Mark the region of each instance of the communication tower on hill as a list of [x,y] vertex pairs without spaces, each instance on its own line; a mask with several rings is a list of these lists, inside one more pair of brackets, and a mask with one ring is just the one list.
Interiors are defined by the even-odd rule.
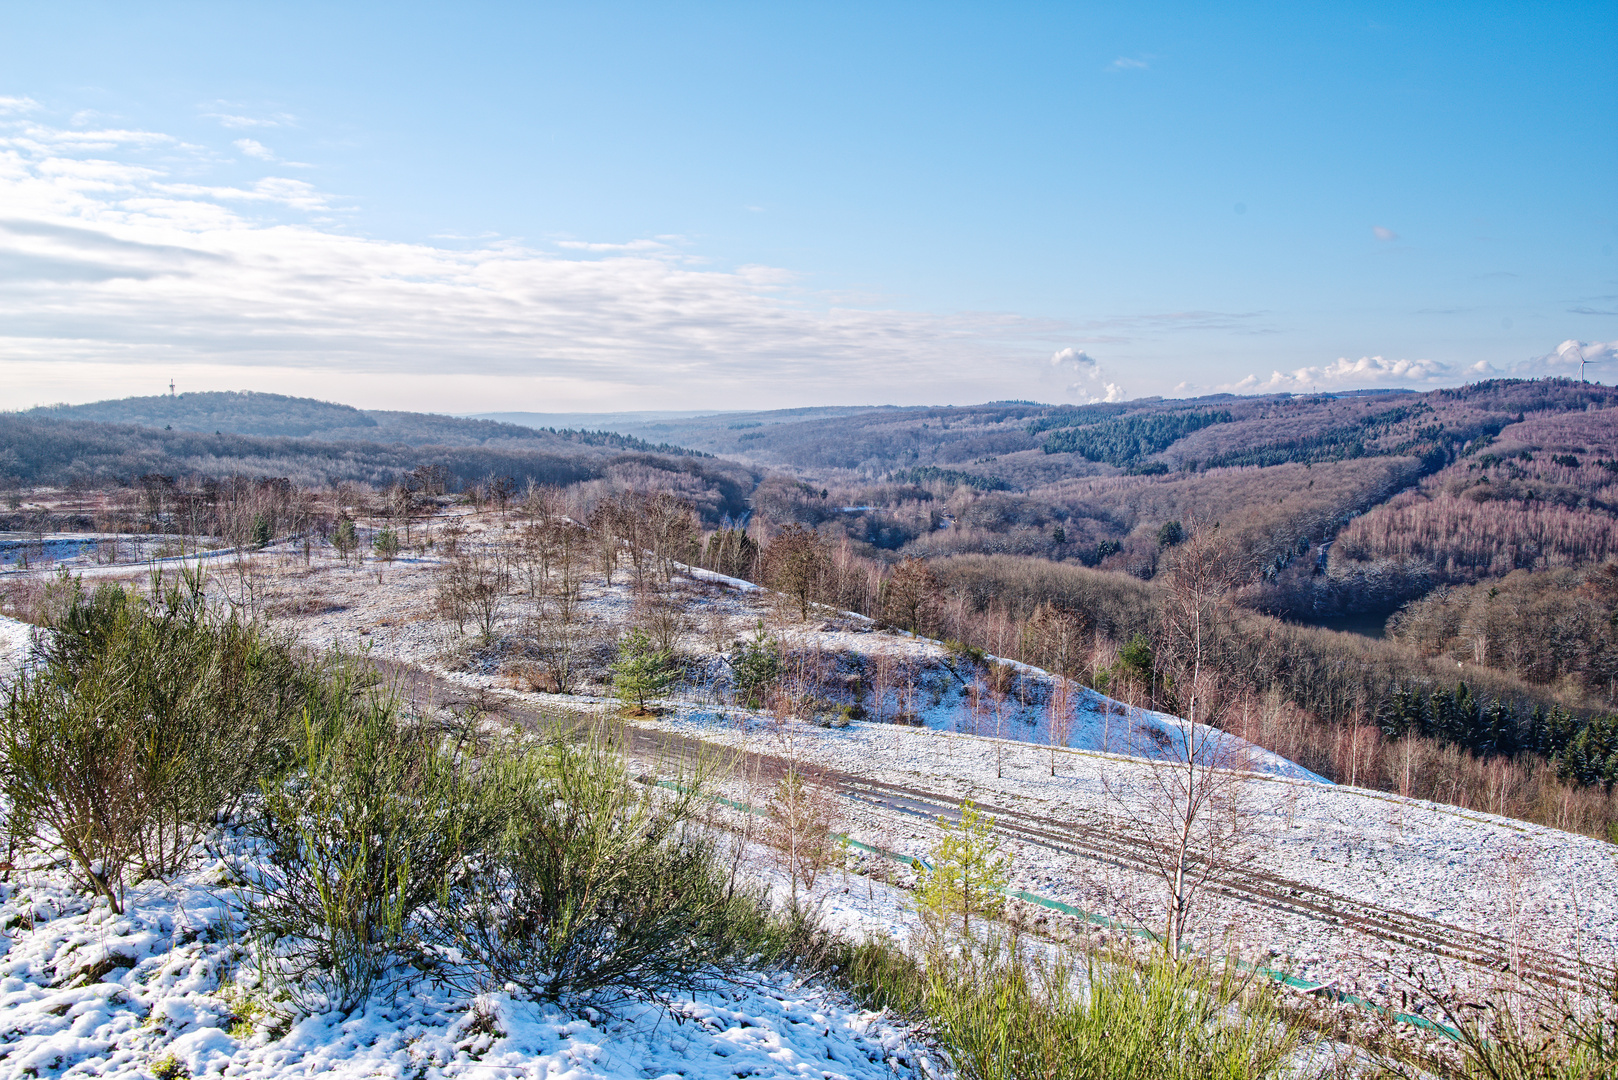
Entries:
[[175,390],[175,382],[171,379],[169,386],[170,394],[171,398],[176,397]]

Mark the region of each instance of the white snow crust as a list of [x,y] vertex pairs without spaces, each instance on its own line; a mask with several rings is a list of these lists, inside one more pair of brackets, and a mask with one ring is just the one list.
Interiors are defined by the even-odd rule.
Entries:
[[880,1015],[854,1007],[834,992],[781,973],[750,976],[729,991],[695,994],[666,1008],[630,1002],[605,1015],[591,1008],[560,1009],[497,992],[467,998],[422,980],[391,998],[383,994],[358,1013],[283,1018],[261,1011],[272,1003],[237,935],[241,916],[228,874],[249,849],[227,837],[222,844],[229,855],[212,857],[173,885],[140,885],[120,917],[75,891],[57,874],[33,872],[27,885],[0,885],[0,1077],[151,1077],[153,1066],[172,1058],[193,1077],[601,1078],[607,1080],[734,1080],[739,1076],[824,1080],[882,1080],[935,1077],[941,1071],[925,1043]]

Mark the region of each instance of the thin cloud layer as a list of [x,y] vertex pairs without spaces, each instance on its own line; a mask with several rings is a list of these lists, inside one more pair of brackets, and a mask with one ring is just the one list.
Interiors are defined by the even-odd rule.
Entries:
[[276,155],[269,148],[256,140],[249,138],[242,138],[234,141],[233,145],[244,154],[264,161],[275,161]]
[[[1002,396],[1058,327],[1010,315],[945,316],[825,305],[779,268],[750,266],[715,271],[682,252],[675,236],[606,243],[562,241],[546,250],[510,241],[461,250],[369,239],[318,222],[336,206],[331,195],[302,180],[272,175],[236,184],[198,182],[201,165],[215,157],[160,133],[126,130],[66,131],[21,119],[0,127],[0,328],[0,343],[11,365],[153,363],[431,375],[534,375],[608,391],[651,390],[686,403],[715,404],[727,392],[763,390],[782,398],[915,400],[918,393]],[[260,159],[271,153],[255,140],[242,138],[236,148]],[[171,162],[193,155],[179,180]]]

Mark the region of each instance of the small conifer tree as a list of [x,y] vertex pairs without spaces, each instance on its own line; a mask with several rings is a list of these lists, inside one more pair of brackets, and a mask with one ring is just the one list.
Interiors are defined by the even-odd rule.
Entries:
[[639,630],[633,630],[620,641],[618,661],[610,667],[614,677],[614,691],[626,710],[632,706],[637,715],[646,715],[646,700],[666,693],[676,680],[677,673],[669,653],[655,648],[645,633]]
[[383,528],[377,535],[373,542],[373,548],[378,558],[387,563],[391,563],[398,555],[401,547],[399,536],[393,528]]
[[744,645],[731,658],[732,680],[737,700],[750,708],[758,708],[782,675],[783,659],[780,643],[767,634],[761,619],[752,641]]
[[338,520],[333,537],[333,544],[342,559],[346,562],[349,554],[357,549],[359,542],[355,522],[345,515]]
[[970,916],[994,917],[1002,910],[1011,862],[1010,856],[1002,854],[994,833],[994,820],[978,812],[971,799],[962,801],[959,824],[941,821],[943,835],[930,853],[932,868],[925,874],[917,892],[918,902],[924,909],[945,920],[960,916],[963,936],[970,933]]

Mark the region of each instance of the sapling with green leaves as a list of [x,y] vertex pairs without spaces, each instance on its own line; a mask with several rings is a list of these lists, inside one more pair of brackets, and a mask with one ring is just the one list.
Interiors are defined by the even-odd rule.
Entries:
[[994,834],[994,820],[980,812],[969,798],[961,803],[959,824],[941,820],[942,836],[930,852],[931,869],[923,875],[917,893],[918,902],[923,911],[948,921],[959,915],[963,937],[970,934],[970,921],[973,914],[992,919],[999,914],[1004,904],[1004,890],[1009,880],[1011,857],[1003,853]]
[[632,707],[635,715],[647,715],[647,700],[661,696],[673,686],[679,674],[668,651],[656,649],[645,633],[639,630],[632,630],[619,642],[619,658],[612,666],[614,692],[627,711]]

